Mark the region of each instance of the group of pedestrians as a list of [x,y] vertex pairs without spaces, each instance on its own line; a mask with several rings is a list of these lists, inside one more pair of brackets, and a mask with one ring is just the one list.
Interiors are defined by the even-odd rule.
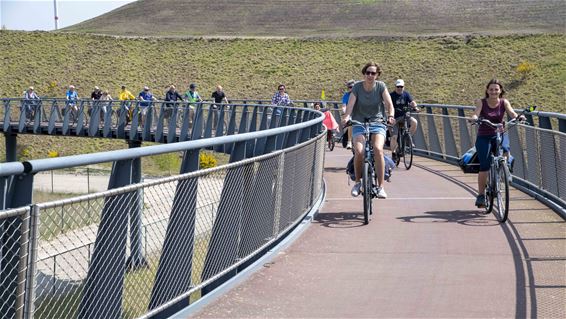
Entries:
[[[371,61],[364,65],[361,71],[364,78],[358,82],[351,80],[346,82],[347,90],[342,99],[343,107],[342,125],[346,126],[352,120],[363,123],[366,119],[370,120],[371,142],[373,146],[378,198],[386,198],[387,195],[383,186],[385,165],[383,148],[385,143],[388,126],[391,130],[391,150],[395,150],[397,144],[395,132],[401,122],[405,120],[405,112],[409,109],[419,112],[417,104],[405,89],[405,81],[399,78],[395,83],[395,90],[388,92],[386,85],[383,81],[378,80],[382,72],[381,67],[376,63]],[[504,116],[508,115],[511,119],[525,120],[525,116],[515,113],[509,101],[503,97],[505,93],[502,83],[498,79],[493,79],[486,85],[484,97],[475,101],[476,107],[473,115],[468,119],[473,122],[479,118],[489,119],[492,123],[504,123]],[[495,147],[496,139],[496,130],[485,125],[480,125],[475,144],[480,164],[480,171],[478,177],[478,195],[474,204],[479,208],[486,206],[484,193],[488,171],[490,166],[490,154]],[[362,164],[364,157],[365,136],[363,126],[355,125],[342,133],[348,135],[347,149],[354,148],[354,158],[355,183],[351,191],[352,196],[357,197],[362,191],[361,186]],[[416,133],[418,123],[416,119],[411,116],[409,128],[412,135]],[[508,139],[505,135],[503,145],[505,157],[509,156]]]

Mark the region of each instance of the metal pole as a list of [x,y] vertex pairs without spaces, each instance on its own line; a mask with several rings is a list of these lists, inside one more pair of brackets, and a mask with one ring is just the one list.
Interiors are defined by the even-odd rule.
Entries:
[[58,20],[59,16],[58,18],[57,6],[57,2],[58,1],[54,0],[54,18],[55,30],[58,30]]

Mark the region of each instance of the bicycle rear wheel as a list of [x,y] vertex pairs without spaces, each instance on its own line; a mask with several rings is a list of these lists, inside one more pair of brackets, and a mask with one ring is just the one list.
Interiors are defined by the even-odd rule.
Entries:
[[495,178],[493,177],[494,173],[493,174],[494,170],[492,167],[488,172],[488,173],[486,185],[484,196],[485,194],[485,203],[486,201],[485,209],[485,213],[488,214],[493,210],[494,198],[495,196],[496,198],[495,189]]
[[332,151],[333,151],[333,150],[335,146],[335,142],[334,138],[331,133],[330,135],[327,136],[328,146],[329,150]]
[[371,167],[368,162],[364,162],[362,178],[363,195],[364,217],[364,225],[369,223],[372,207],[372,183],[371,178],[372,180]]
[[407,132],[403,135],[404,142],[403,140],[403,159],[406,170],[408,170],[411,168],[413,160],[413,154],[412,139],[411,135]]
[[403,154],[402,142],[403,142],[400,134],[397,134],[397,146],[395,150],[395,157],[394,159],[396,167],[398,167],[400,163],[400,159]]
[[509,207],[509,173],[506,166],[504,162],[499,164],[496,183],[497,195],[497,200],[496,202],[497,206],[494,212],[495,216],[499,222],[503,223],[507,220]]

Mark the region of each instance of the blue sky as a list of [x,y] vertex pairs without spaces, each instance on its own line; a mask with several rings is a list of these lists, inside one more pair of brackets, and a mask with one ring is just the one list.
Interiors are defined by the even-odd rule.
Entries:
[[[40,30],[50,31],[55,29],[54,14],[54,0],[0,0],[0,26],[10,30],[25,30],[27,31]],[[63,28],[97,16],[136,0],[56,0],[58,12],[58,28]]]

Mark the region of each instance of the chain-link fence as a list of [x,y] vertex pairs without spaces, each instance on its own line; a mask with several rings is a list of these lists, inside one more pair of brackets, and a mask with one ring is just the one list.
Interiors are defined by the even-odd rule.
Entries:
[[301,220],[321,194],[324,153],[324,133],[316,138],[284,150],[222,166],[68,199],[33,205],[29,208],[0,212],[0,220],[3,231],[3,250],[0,261],[13,269],[13,275],[2,279],[2,318],[134,318],[158,312],[175,300],[193,295],[228,273],[238,271],[238,267],[278,239]]

